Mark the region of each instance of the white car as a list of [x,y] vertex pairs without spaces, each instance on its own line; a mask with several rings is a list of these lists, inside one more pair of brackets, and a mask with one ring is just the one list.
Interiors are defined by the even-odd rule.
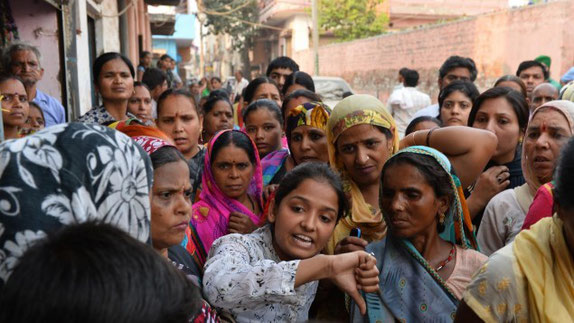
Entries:
[[315,87],[315,92],[323,98],[323,102],[327,105],[332,109],[339,102],[345,97],[349,95],[354,93],[348,83],[343,79],[339,77],[330,77],[314,76],[313,79]]

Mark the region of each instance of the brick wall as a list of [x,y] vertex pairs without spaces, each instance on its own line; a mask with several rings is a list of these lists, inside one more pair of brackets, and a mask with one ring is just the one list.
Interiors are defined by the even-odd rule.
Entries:
[[[356,92],[376,95],[385,102],[396,82],[398,70],[403,67],[415,68],[421,75],[419,88],[430,94],[435,102],[438,94],[437,80],[439,67],[449,55],[469,56],[475,60],[479,73],[476,84],[482,90],[489,88],[497,78],[505,74],[514,74],[519,63],[542,54],[548,55],[552,57],[551,76],[556,80],[574,64],[574,0],[567,0],[516,9],[505,10],[442,24],[424,26],[418,29],[353,41],[323,46],[319,50],[320,74],[324,76],[340,76],[348,82]],[[312,50],[298,51],[293,56],[304,71],[313,72]]]

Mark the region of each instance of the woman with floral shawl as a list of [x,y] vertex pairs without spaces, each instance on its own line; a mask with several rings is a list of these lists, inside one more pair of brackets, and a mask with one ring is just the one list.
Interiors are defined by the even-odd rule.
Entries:
[[197,201],[193,206],[190,224],[198,236],[188,235],[183,244],[189,252],[193,251],[197,255],[202,255],[199,259],[200,269],[204,266],[206,256],[213,242],[218,238],[230,232],[247,233],[264,223],[262,216],[262,187],[261,166],[256,147],[252,140],[244,132],[236,130],[224,130],[215,135],[210,142],[205,157],[202,179],[202,190]]
[[[261,160],[264,185],[278,184],[284,175],[298,164],[309,161],[328,162],[326,134],[327,121],[331,112],[329,108],[322,103],[318,102],[307,102],[292,109],[288,112],[285,122],[285,131],[289,149],[283,149],[270,153]],[[300,127],[306,127],[306,129],[293,134],[293,131]],[[302,145],[303,141],[307,145]]]
[[[466,286],[470,282],[472,273],[486,260],[485,256],[473,250],[471,245],[472,237],[467,236],[465,231],[461,184],[446,156],[435,149],[423,146],[413,146],[400,151],[387,161],[382,172],[381,195],[381,206],[388,228],[388,233],[384,240],[367,245],[366,251],[373,253],[377,259],[377,265],[380,270],[380,294],[366,294],[367,306],[367,315],[362,316],[354,309],[353,322],[390,322],[394,321],[407,322],[419,322],[430,321],[445,322],[453,319],[458,303]],[[402,174],[395,177],[391,174]]]
[[21,256],[33,242],[67,225],[91,221],[102,221],[113,225],[127,232],[133,237],[143,242],[148,240],[150,233],[150,203],[149,194],[153,175],[150,160],[146,153],[126,135],[103,126],[78,123],[72,123],[53,126],[21,139],[5,141],[0,146],[0,194],[2,201],[0,205],[0,286],[5,282]]

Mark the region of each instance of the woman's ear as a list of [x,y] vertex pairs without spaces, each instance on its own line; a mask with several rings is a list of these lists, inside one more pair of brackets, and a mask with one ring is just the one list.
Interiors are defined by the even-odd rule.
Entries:
[[275,201],[273,198],[270,202],[269,206],[268,211],[267,219],[269,223],[275,223],[276,219],[276,214]]
[[438,198],[437,199],[438,205],[438,209],[439,213],[444,214],[447,212],[450,206],[450,198],[446,195]]

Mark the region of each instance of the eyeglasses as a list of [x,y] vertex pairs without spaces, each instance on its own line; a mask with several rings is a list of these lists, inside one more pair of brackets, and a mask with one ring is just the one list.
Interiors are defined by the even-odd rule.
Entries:
[[14,102],[14,101],[17,97],[20,103],[24,103],[28,102],[28,98],[27,95],[14,94],[4,93],[0,93],[0,97],[2,102],[10,103]]

